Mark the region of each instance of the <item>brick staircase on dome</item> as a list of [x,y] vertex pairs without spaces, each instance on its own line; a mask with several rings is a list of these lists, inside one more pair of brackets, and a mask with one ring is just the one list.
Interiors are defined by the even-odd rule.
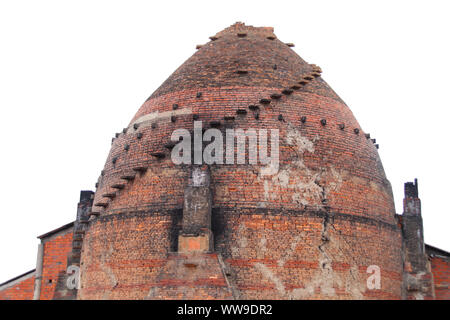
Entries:
[[[303,87],[304,87],[316,78],[321,77],[322,70],[320,67],[314,64],[310,64],[312,71],[306,74],[297,82],[288,88],[283,89],[280,93],[272,93],[269,98],[260,98],[259,103],[266,106],[279,101],[283,101],[284,96],[287,100],[294,93],[299,91]],[[104,193],[102,197],[107,199],[110,201],[103,201],[95,203],[94,206],[103,208],[104,211],[114,199],[119,191],[124,190],[127,184],[132,182],[136,177],[135,173],[143,174],[147,170],[148,166],[137,166],[132,169],[133,173],[125,174],[121,176],[119,181],[110,186],[117,191]],[[262,110],[257,103],[247,106],[250,110],[255,112],[255,119],[259,119],[259,115]],[[151,155],[157,159],[162,159],[166,157],[165,152],[152,152]],[[217,120],[210,121],[210,128],[218,128],[221,126],[221,122]],[[172,140],[163,145],[164,147],[170,151],[175,144]],[[236,111],[236,115],[246,115],[248,114],[246,110],[239,107]],[[235,116],[224,116],[224,120],[229,121],[235,121]],[[121,134],[126,135],[128,132],[129,128],[124,128]],[[345,127],[345,124],[338,124],[338,126],[342,131]],[[375,139],[371,139],[376,148],[379,149]],[[248,74],[248,72],[241,72],[244,70],[237,70],[237,73],[242,74]],[[92,216],[96,217],[101,214],[98,212],[93,212]],[[326,119],[321,120],[322,125],[326,126]],[[137,130],[139,126],[137,124],[133,124],[133,128]],[[355,127],[354,131],[357,135],[360,129]],[[281,113],[278,118],[281,122],[283,119]],[[366,134],[366,138],[370,139],[370,134]],[[179,108],[177,104],[173,109],[175,110]],[[202,97],[197,92],[197,98]],[[198,114],[196,120],[200,119],[199,118]],[[302,124],[304,122],[302,118]]]
[[[340,233],[346,222],[339,221],[335,230],[332,223],[325,232],[330,207],[343,217],[366,216],[356,204],[359,199],[357,186],[363,184],[361,173],[377,183],[380,195],[385,193],[382,168],[366,169],[366,163],[376,168],[377,156],[369,143],[377,143],[362,131],[346,106],[321,78],[321,69],[302,60],[289,49],[292,45],[278,40],[273,34],[273,28],[255,28],[237,24],[211,37],[211,43],[200,46],[191,59],[170,76],[144,103],[126,128],[113,138],[111,150],[97,185],[97,192],[91,218],[102,217],[90,223],[83,255],[87,274],[83,298],[99,298],[106,285],[112,297],[183,298],[236,298],[232,279],[245,285],[236,290],[245,297],[282,297],[277,287],[271,288],[270,268],[280,268],[276,276],[285,276],[284,262],[278,266],[270,261],[277,256],[277,251],[269,252],[267,260],[259,257],[260,251],[235,247],[235,239],[240,239],[242,230],[250,232],[241,240],[265,243],[258,235],[291,241],[291,234],[283,231],[303,215],[308,215],[307,232],[315,238],[316,229],[325,228],[317,244],[321,253],[325,250],[332,236],[346,246],[337,248],[342,256],[334,259],[333,268],[346,271],[352,265],[361,267],[364,263],[361,259],[353,258],[352,243],[346,244],[346,235]],[[201,120],[206,130],[211,127],[222,131],[229,128],[275,127],[283,133],[298,133],[311,140],[318,153],[307,151],[306,157],[313,173],[320,164],[334,174],[334,169],[345,171],[346,167],[362,162],[361,167],[353,174],[361,180],[352,181],[340,195],[326,196],[321,181],[312,183],[323,189],[318,201],[307,208],[286,200],[298,190],[277,192],[266,199],[251,192],[262,191],[263,180],[257,182],[257,168],[212,168],[214,183],[217,229],[214,233],[215,243],[206,245],[213,235],[201,228],[202,234],[190,233],[180,227],[180,222],[189,211],[180,208],[189,193],[183,186],[187,180],[186,166],[174,166],[168,156],[175,145],[169,134],[179,127],[192,133],[192,121]],[[111,287],[101,279],[103,270],[93,267],[99,254],[104,254],[121,278],[121,285]],[[151,267],[152,275],[129,271],[125,266],[131,256],[130,248],[157,265]],[[291,282],[298,286],[305,280],[302,261],[293,256],[285,265],[292,274],[281,291],[291,291]],[[374,214],[389,212],[387,202],[379,201]],[[283,140],[283,146],[295,159],[301,156]],[[292,160],[284,153],[283,163],[289,171]],[[303,177],[301,169],[293,168],[291,177]],[[256,231],[261,221],[270,226],[267,231]],[[296,213],[284,219],[284,212],[278,212],[279,204],[284,211]],[[359,223],[379,219],[375,216],[354,221]],[[376,244],[382,247],[389,237],[384,235]],[[342,195],[357,195],[357,200],[348,201]],[[279,52],[279,56],[268,55],[264,48]],[[272,291],[270,296],[253,288],[260,288],[260,280],[262,289]],[[337,157],[326,160],[328,151],[336,153]],[[335,177],[323,175],[323,181],[334,181]],[[287,221],[280,225],[275,219],[279,217]],[[357,283],[357,279],[350,273],[349,281]],[[76,242],[85,235],[81,232],[75,237]],[[322,139],[316,144],[314,134]],[[256,274],[247,276],[247,269]],[[371,155],[361,161],[361,155]],[[310,250],[314,260],[316,250]],[[346,290],[339,288],[337,295]],[[311,264],[321,270],[321,265]],[[243,192],[235,192],[240,186]],[[113,256],[107,256],[113,250]]]
[[[93,207],[101,207],[105,210],[109,205],[116,197],[119,192],[124,190],[128,184],[133,182],[138,176],[142,176],[147,170],[148,167],[144,166],[136,166],[129,170],[120,176],[118,182],[112,184],[111,187],[115,191],[108,191],[110,192],[103,193],[102,197],[105,201],[95,203]],[[91,211],[90,216],[94,217],[98,217],[101,213],[97,211]]]

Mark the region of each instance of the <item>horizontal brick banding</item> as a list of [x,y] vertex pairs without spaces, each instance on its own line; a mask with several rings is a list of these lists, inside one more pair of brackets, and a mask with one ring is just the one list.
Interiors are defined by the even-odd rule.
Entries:
[[[122,176],[133,171],[134,166],[150,166],[150,171],[136,177],[136,181],[128,182],[123,190],[119,190],[118,195],[107,208],[108,212],[122,207],[127,208],[132,207],[139,201],[141,205],[150,202],[174,206],[182,202],[184,184],[187,178],[183,175],[186,170],[172,164],[170,158],[162,160],[155,159],[149,154],[167,149],[163,146],[170,141],[170,135],[175,128],[183,128],[193,131],[192,119],[172,125],[168,119],[167,124],[159,124],[157,129],[138,128],[145,133],[143,141],[136,139],[134,133],[128,133],[116,139],[104,170],[105,174],[101,177],[95,201],[99,203],[102,199],[101,195],[111,193],[111,186],[120,181]],[[317,99],[326,99],[317,95],[316,102],[311,105],[312,109],[306,125],[299,125],[301,116],[310,112],[293,112],[292,104],[287,105],[286,114],[293,114],[287,119],[299,133],[312,141],[316,136],[327,135],[331,136],[318,140],[318,144],[333,140],[333,144],[324,146],[324,150],[334,148],[334,168],[341,174],[349,177],[355,174],[355,179],[342,181],[341,192],[337,193],[330,191],[330,206],[352,214],[368,214],[361,209],[367,206],[379,211],[378,215],[385,220],[393,218],[388,212],[393,209],[393,205],[389,200],[390,188],[383,171],[379,174],[380,163],[373,144],[361,135],[356,135],[350,131],[343,131],[338,128],[338,123],[346,122],[349,127],[358,126],[356,121],[353,125],[343,118],[327,121],[329,129],[323,130],[319,120],[324,116],[317,115],[320,111],[317,105]],[[257,174],[253,177],[245,165],[226,165],[218,170],[212,170],[219,191],[223,184],[230,188],[232,183],[225,177],[232,175],[236,186],[234,193],[230,190],[229,197],[222,199],[228,204],[234,201],[242,202],[242,192],[252,192],[252,196],[264,194],[262,179],[251,188],[239,188],[238,176],[245,173],[244,179],[258,179]],[[280,124],[277,118],[280,110],[265,110],[258,121],[252,118],[246,119],[244,129],[248,127],[265,129],[278,128],[282,139],[286,137],[287,132],[292,130],[285,124]],[[211,120],[225,117],[228,109],[236,103],[236,97],[229,95],[229,99],[222,99],[223,106],[217,105],[213,108],[204,104],[198,107],[204,111],[194,109],[194,113],[205,114],[202,120],[205,125]],[[314,153],[306,152],[302,155],[304,163],[313,170],[317,170],[322,165],[328,165],[330,159],[324,164],[320,144]],[[280,148],[280,169],[288,169],[296,153],[291,151],[291,147],[284,146],[282,140]],[[361,146],[367,147],[372,156],[361,153]],[[275,198],[277,205],[291,206],[295,203],[284,203]],[[123,145],[130,145],[130,151],[125,154],[123,150]],[[302,175],[302,170],[295,167],[292,171]],[[341,197],[346,193],[354,193],[351,198]],[[382,208],[380,200],[387,202],[388,207]],[[242,105],[249,105],[246,101],[235,106],[236,110]],[[330,109],[330,105],[324,100],[324,108]],[[241,128],[238,120],[232,127]],[[344,144],[336,143],[336,135]],[[262,199],[253,199],[255,206]],[[118,158],[114,165],[110,159]],[[369,162],[364,168],[360,163]],[[132,198],[139,191],[139,198]],[[172,185],[176,192],[171,194]],[[166,172],[173,172],[170,177]],[[217,204],[221,205],[219,197]],[[249,94],[256,94],[249,90]],[[169,155],[170,151],[163,151]],[[171,106],[169,101],[167,108]],[[282,107],[282,101],[278,104]],[[236,199],[232,198],[235,193]],[[369,194],[372,198],[368,199]]]
[[[307,63],[284,43],[275,38],[272,28],[256,28],[237,24],[214,36],[212,41],[204,45],[166,80],[144,103],[123,131],[114,140],[99,181],[94,203],[109,201],[105,208],[99,207],[100,216],[91,222],[83,242],[81,299],[130,298],[225,298],[231,294],[222,287],[223,280],[217,271],[215,281],[183,279],[183,256],[173,256],[180,230],[185,191],[188,184],[189,166],[172,164],[170,138],[174,129],[185,129],[193,133],[194,121],[202,121],[204,130],[214,126],[224,133],[226,129],[279,129],[279,171],[269,176],[265,175],[265,166],[258,164],[211,165],[212,219],[214,249],[218,256],[204,258],[205,263],[215,270],[223,269],[228,285],[244,299],[301,299],[306,298],[355,299],[400,298],[402,261],[400,230],[394,218],[395,211],[390,183],[386,178],[376,147],[359,125],[352,112],[320,76],[321,68]],[[381,270],[381,289],[370,293],[366,287],[366,268],[376,264]],[[107,199],[103,196],[113,192],[116,196]],[[135,175],[134,179],[125,180],[121,177]],[[122,189],[112,188],[118,184],[124,185]],[[224,266],[217,263],[222,257]],[[134,168],[148,168],[138,172]]]
[[[336,220],[340,220],[375,226],[389,229],[393,231],[398,231],[399,227],[397,224],[390,224],[380,220],[343,213],[322,211],[300,210],[287,210],[245,207],[240,207],[238,214],[241,215],[255,215],[262,216],[266,215],[273,216],[299,216],[321,218],[328,216],[332,217]],[[158,216],[182,216],[182,208],[167,210],[150,206],[146,206],[135,210],[128,211],[124,209],[120,209],[108,215],[101,216],[90,223],[106,222],[114,219],[123,220],[135,217]],[[215,207],[212,212],[216,215],[220,215],[225,211],[229,211],[231,207]]]
[[[283,275],[286,271],[290,276],[289,281],[283,280],[287,288],[302,287],[312,273],[321,271],[317,247],[320,243],[321,229],[326,212],[283,211],[247,208],[238,211],[228,208],[215,208],[213,215],[213,222],[216,238],[216,251],[225,257],[225,264],[229,266],[236,281],[242,296],[249,298],[269,298],[264,295],[255,296],[255,292],[246,291],[246,287],[257,287],[262,278],[260,272],[254,267],[258,264],[263,264],[276,274]],[[160,210],[156,212],[124,212],[103,216],[92,222],[85,242],[88,255],[83,255],[84,273],[89,274],[88,286],[83,294],[84,298],[103,298],[97,292],[107,289],[108,278],[105,266],[117,276],[119,284],[115,288],[109,287],[113,294],[126,294],[126,288],[174,287],[177,282],[179,286],[193,287],[193,283],[176,280],[170,284],[170,279],[164,282],[156,282],[159,273],[163,271],[166,263],[174,258],[169,252],[180,226],[181,210]],[[401,262],[396,255],[395,242],[384,245],[383,242],[397,234],[396,228],[383,222],[359,217],[355,218],[340,214],[335,214],[333,227],[331,231],[332,242],[339,245],[327,251],[333,257],[332,268],[337,275],[345,278],[351,268],[356,268],[361,276],[361,283],[364,284],[367,277],[366,268],[374,262],[381,264],[382,283],[393,289],[400,286],[401,277],[399,272],[391,271],[397,269]],[[304,234],[298,245],[299,252],[287,257],[280,266],[283,255],[290,247],[296,235]],[[112,246],[113,250],[109,260],[104,260],[104,266],[99,265],[102,259],[90,260],[90,256],[106,255]],[[261,256],[262,250],[260,246],[261,236],[265,233],[267,238],[266,250],[268,257]],[[263,292],[272,290],[271,295],[278,295],[276,290],[269,284]],[[245,238],[246,248],[240,248],[239,241]],[[130,256],[148,257],[145,259],[125,259]],[[213,280],[198,286],[219,284]],[[140,298],[145,298],[145,291],[140,291]],[[400,289],[395,289],[398,298],[400,298]],[[244,225],[245,229],[239,230],[239,225]],[[247,285],[240,285],[245,278]],[[275,250],[274,244],[279,245],[279,249]],[[98,241],[107,238],[108,242]],[[366,297],[377,297],[373,294]],[[276,243],[270,240],[278,239]],[[238,248],[235,252],[233,246]],[[222,231],[215,230],[219,227]]]

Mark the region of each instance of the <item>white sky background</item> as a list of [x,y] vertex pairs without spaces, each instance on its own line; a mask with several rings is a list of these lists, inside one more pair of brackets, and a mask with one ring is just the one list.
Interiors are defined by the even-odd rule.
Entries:
[[256,26],[274,26],[276,35],[283,41],[296,43],[295,51],[304,59],[323,67],[323,77],[350,107],[363,129],[376,138],[385,170],[394,190],[397,214],[402,212],[403,183],[418,178],[427,243],[450,251],[448,189],[450,178],[448,168],[450,160],[448,136],[450,117],[450,104],[448,99],[450,66],[450,2],[446,1],[263,1],[60,1],[15,1],[0,1],[0,129],[4,138],[0,144],[0,167],[2,180],[0,186],[0,283],[35,267],[38,240],[37,236],[74,220],[80,190],[93,190],[110,148],[112,136],[126,126],[143,102],[169,75],[195,52],[195,45],[207,42],[212,35],[237,21]]

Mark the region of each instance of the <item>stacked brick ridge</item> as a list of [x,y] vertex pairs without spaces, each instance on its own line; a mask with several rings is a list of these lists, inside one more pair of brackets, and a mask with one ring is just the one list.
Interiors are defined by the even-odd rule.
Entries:
[[[279,298],[284,299],[317,298],[340,299],[365,298],[401,298],[402,263],[400,230],[396,223],[391,189],[373,141],[362,131],[350,110],[320,76],[322,69],[304,61],[286,44],[277,39],[272,28],[257,28],[237,23],[214,36],[168,78],[145,102],[127,127],[113,139],[111,150],[99,180],[88,228],[85,232],[81,257],[81,287],[78,293],[78,299],[170,298],[171,291],[185,298],[220,298],[238,296],[245,299]],[[280,171],[273,175],[264,175],[262,165],[213,165],[209,166],[211,185],[211,219],[212,247],[204,252],[204,265],[213,260],[213,266],[228,276],[212,275],[217,281],[201,277],[193,282],[200,290],[172,289],[187,284],[174,280],[184,277],[180,272],[179,238],[182,232],[183,208],[191,167],[186,165],[174,165],[170,159],[171,135],[175,129],[184,128],[192,132],[194,121],[202,121],[204,128],[278,129],[280,133]],[[381,267],[383,288],[372,292],[366,288],[367,268],[370,264]],[[227,291],[215,290],[227,282]],[[168,295],[155,294],[155,287]]]

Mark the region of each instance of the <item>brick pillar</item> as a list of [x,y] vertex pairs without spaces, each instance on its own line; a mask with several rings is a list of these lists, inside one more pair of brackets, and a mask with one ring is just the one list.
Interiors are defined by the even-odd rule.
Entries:
[[404,286],[405,294],[407,299],[433,299],[434,295],[432,276],[429,262],[425,250],[423,226],[423,222],[421,212],[421,202],[418,193],[418,187],[417,178],[415,181],[405,183],[404,188],[405,195],[403,203],[402,227],[404,255]]
[[66,275],[59,280],[57,286],[54,299],[59,300],[75,300],[77,296],[80,266],[81,250],[84,234],[88,224],[89,214],[93,205],[94,193],[93,191],[80,191],[80,200],[77,206],[77,212],[76,219],[74,223],[73,235],[72,250],[67,259],[67,266]]
[[232,299],[238,295],[227,277],[226,267],[220,254],[214,253],[213,236],[211,229],[211,215],[212,201],[210,181],[210,172],[208,167],[195,165],[191,169],[190,176],[187,188],[185,189],[182,224],[178,239],[178,252],[169,252],[167,262],[156,279],[155,283],[150,290],[147,299],[193,299],[197,300],[216,299]]
[[213,235],[211,231],[211,209],[212,205],[210,183],[210,174],[208,166],[194,166],[192,167],[188,185],[185,191],[182,224],[182,229],[180,232],[178,242],[178,251],[183,253],[192,252],[209,252],[213,251]]

